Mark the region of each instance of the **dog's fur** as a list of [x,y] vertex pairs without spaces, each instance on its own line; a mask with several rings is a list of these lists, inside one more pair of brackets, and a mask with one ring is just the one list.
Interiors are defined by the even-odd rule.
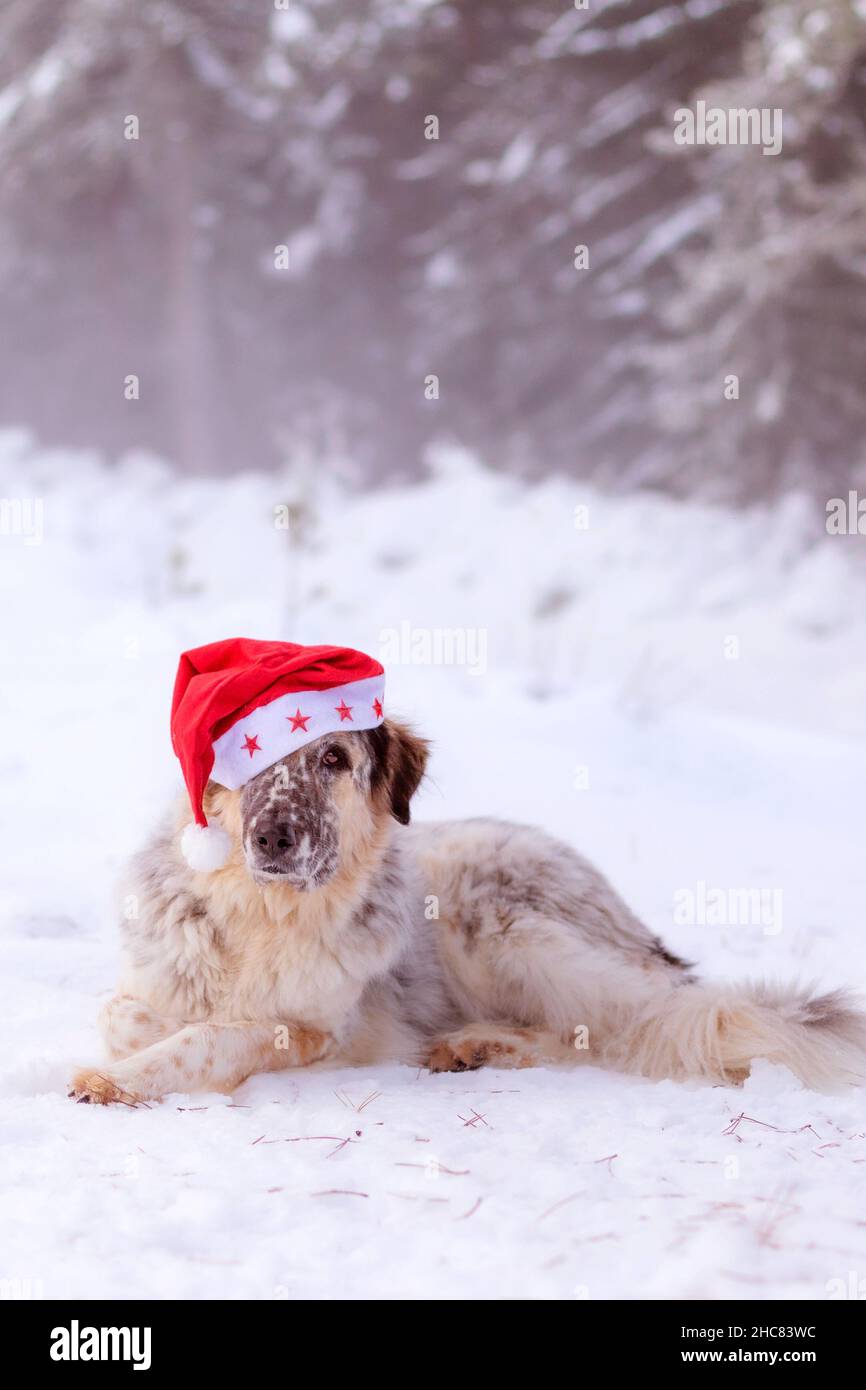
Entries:
[[233,850],[224,868],[206,875],[187,868],[178,846],[190,814],[185,804],[132,863],[124,928],[127,966],[119,991],[100,1016],[111,1064],[77,1072],[70,1094],[80,1101],[133,1103],[191,1089],[231,1090],[253,1073],[329,1060],[356,1064],[400,1060],[443,1070],[587,1061],[659,1078],[699,1077],[726,1083],[741,1082],[755,1057],[785,1063],[809,1086],[825,1090],[866,1077],[866,1021],[846,996],[758,986],[705,986],[631,912],[600,874],[574,851],[537,830],[490,819],[409,826],[409,803],[426,767],[427,745],[405,727],[387,720],[373,731],[323,736],[261,774],[237,793],[209,784],[205,812],[231,835]]

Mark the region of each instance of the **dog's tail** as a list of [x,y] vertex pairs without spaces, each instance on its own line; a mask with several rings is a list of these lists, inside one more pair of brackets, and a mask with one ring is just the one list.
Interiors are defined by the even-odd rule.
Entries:
[[609,1064],[656,1079],[698,1077],[734,1084],[745,1079],[755,1058],[786,1065],[810,1089],[828,1091],[866,1082],[866,1016],[846,991],[818,994],[808,989],[760,984],[732,986],[693,983],[680,986],[650,997],[608,1034],[604,1051]]

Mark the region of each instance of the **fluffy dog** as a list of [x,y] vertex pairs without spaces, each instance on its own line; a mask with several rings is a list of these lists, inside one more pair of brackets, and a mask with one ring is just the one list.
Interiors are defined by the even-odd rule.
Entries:
[[375,729],[324,735],[267,769],[234,792],[210,782],[205,805],[231,837],[230,857],[216,873],[198,873],[181,858],[179,840],[190,813],[185,803],[133,861],[127,890],[137,908],[124,923],[126,967],[119,991],[100,1016],[111,1064],[77,1071],[70,1093],[78,1101],[133,1103],[178,1091],[231,1090],[252,1074],[329,1059],[346,1065],[399,1060],[439,1071],[584,1060],[657,1078],[700,1077],[731,1084],[742,1081],[755,1057],[787,1064],[808,1086],[828,1090],[866,1075],[866,1021],[845,996],[762,987],[706,986],[639,921],[598,872],[573,850],[537,830],[489,819],[409,826],[411,799],[424,773],[428,745],[406,727],[387,719]]

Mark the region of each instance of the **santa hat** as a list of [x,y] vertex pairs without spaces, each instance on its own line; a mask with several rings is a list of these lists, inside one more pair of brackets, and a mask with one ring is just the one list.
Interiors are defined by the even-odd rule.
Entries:
[[329,732],[375,728],[383,720],[384,670],[378,661],[353,649],[238,638],[215,642],[181,654],[172,699],[171,724],[172,746],[179,759],[195,820],[182,835],[181,850],[191,867],[202,872],[222,867],[232,844],[226,832],[207,823],[202,804],[208,779],[234,790],[299,748]]

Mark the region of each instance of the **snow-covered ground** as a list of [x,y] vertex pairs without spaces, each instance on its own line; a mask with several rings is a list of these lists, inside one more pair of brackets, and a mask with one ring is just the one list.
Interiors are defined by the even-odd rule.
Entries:
[[[94,1016],[114,983],[117,953],[113,886],[120,864],[159,812],[176,779],[166,726],[173,669],[181,648],[234,634],[353,644],[387,658],[390,702],[436,740],[432,774],[416,806],[420,818],[489,813],[542,824],[593,856],[649,924],[711,976],[763,975],[866,986],[862,790],[866,780],[866,609],[858,542],[824,536],[804,500],[743,516],[658,499],[608,498],[563,479],[532,486],[486,475],[455,453],[441,459],[430,482],[359,496],[308,466],[276,479],[176,483],[160,465],[138,459],[111,473],[83,456],[34,454],[22,436],[0,440],[0,498],[32,500],[30,512],[5,510],[0,556],[3,609],[2,665],[0,1007],[0,1288],[47,1296],[465,1298],[825,1297],[866,1279],[862,1165],[866,1164],[866,1091],[828,1098],[805,1092],[786,1070],[760,1064],[743,1090],[651,1083],[590,1068],[433,1076],[400,1067],[310,1071],[251,1079],[235,1096],[179,1096],[140,1111],[73,1106],[64,1086],[72,1065],[99,1057]],[[726,927],[683,923],[675,905],[709,888],[768,890],[766,920]],[[422,659],[444,629],[462,665]]]

